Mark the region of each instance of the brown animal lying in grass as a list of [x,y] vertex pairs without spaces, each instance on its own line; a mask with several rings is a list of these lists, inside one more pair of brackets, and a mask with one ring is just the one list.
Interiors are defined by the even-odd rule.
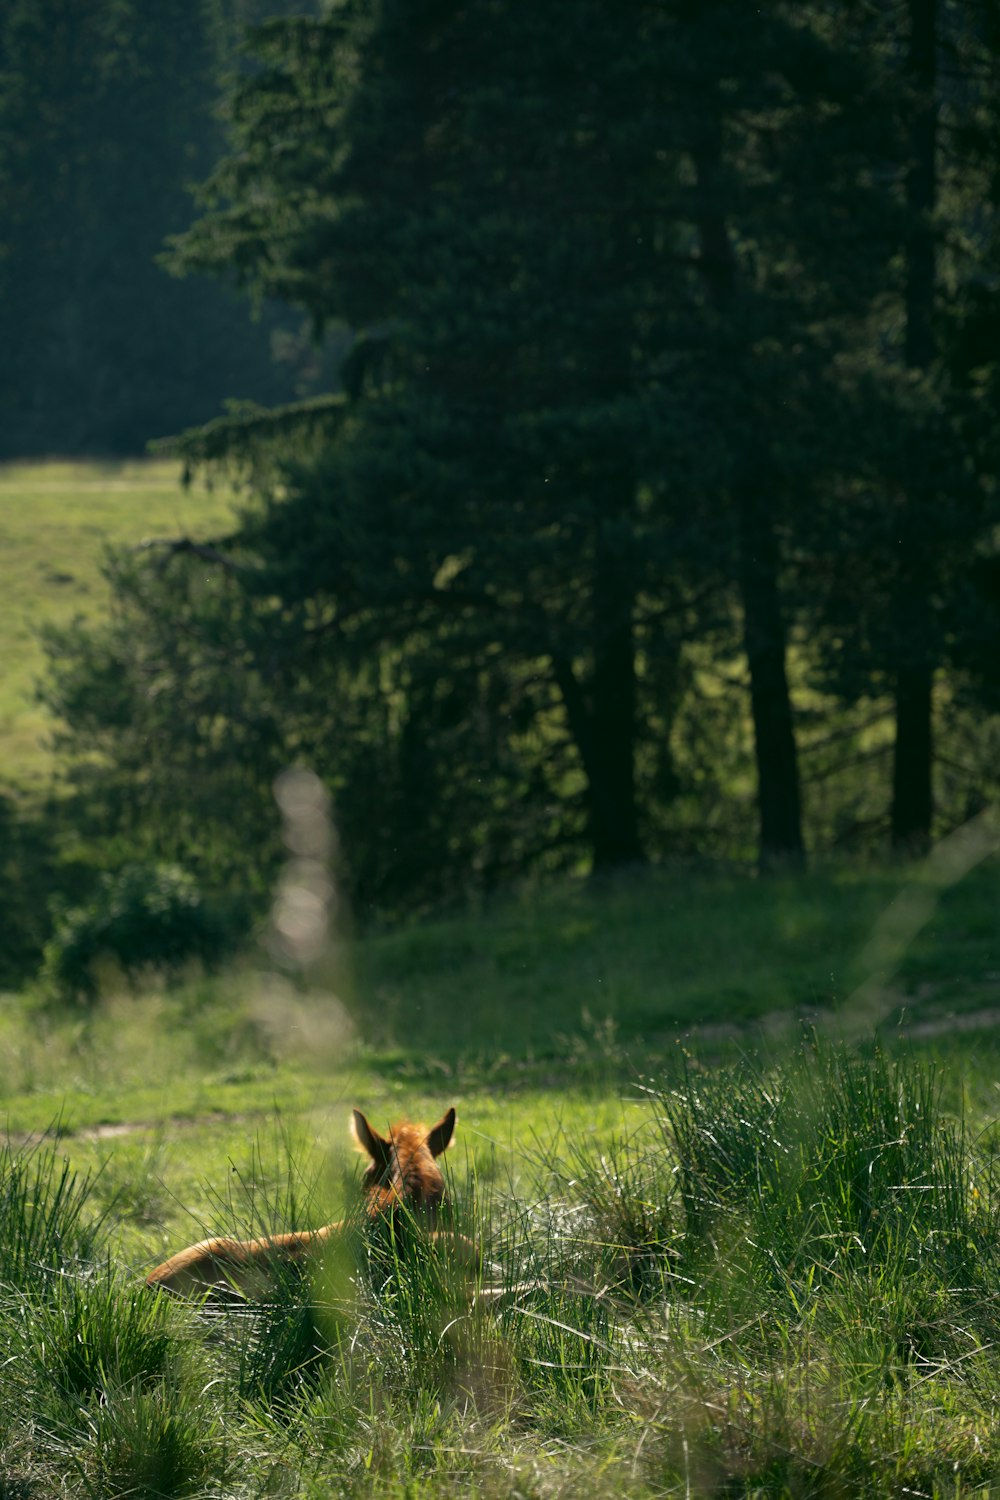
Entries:
[[[452,1107],[432,1129],[404,1121],[391,1127],[387,1138],[374,1131],[360,1110],[353,1110],[352,1131],[358,1147],[371,1158],[362,1180],[365,1213],[370,1222],[387,1225],[397,1239],[413,1219],[425,1222],[432,1231],[430,1239],[446,1243],[470,1269],[478,1262],[475,1247],[462,1236],[432,1232],[439,1210],[445,1202],[445,1182],[436,1160],[451,1144],[456,1118]],[[189,1294],[212,1290],[256,1294],[285,1267],[304,1262],[318,1248],[345,1230],[349,1221],[339,1221],[311,1231],[285,1233],[248,1241],[222,1237],[204,1240],[177,1253],[148,1274],[147,1286]]]

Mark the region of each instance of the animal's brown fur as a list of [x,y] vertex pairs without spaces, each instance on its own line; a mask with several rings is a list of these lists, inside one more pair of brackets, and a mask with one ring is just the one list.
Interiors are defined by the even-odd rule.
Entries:
[[[395,1232],[408,1215],[418,1216],[432,1225],[445,1198],[444,1179],[435,1159],[451,1144],[456,1118],[452,1107],[431,1130],[405,1121],[391,1126],[387,1137],[374,1130],[360,1110],[353,1111],[352,1129],[358,1148],[369,1156],[370,1161],[362,1179],[366,1213],[371,1220],[387,1220]],[[213,1289],[233,1291],[251,1295],[266,1287],[269,1280],[283,1265],[296,1264],[345,1228],[346,1221],[339,1221],[311,1231],[293,1232],[247,1241],[223,1237],[204,1240],[175,1254],[148,1274],[147,1285],[187,1294]],[[453,1237],[467,1259],[472,1247],[458,1236]]]

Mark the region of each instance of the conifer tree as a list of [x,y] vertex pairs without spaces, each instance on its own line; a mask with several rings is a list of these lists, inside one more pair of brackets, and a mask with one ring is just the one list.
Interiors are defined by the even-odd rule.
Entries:
[[[594,864],[628,863],[642,854],[636,781],[640,661],[661,619],[683,614],[685,598],[735,583],[742,601],[757,751],[762,851],[767,860],[802,854],[793,722],[785,673],[779,540],[808,476],[795,447],[779,440],[792,392],[797,417],[817,428],[833,328],[863,314],[872,279],[856,273],[857,245],[873,220],[862,177],[866,141],[854,105],[866,77],[862,54],[830,45],[830,16],[773,2],[747,16],[642,7],[614,17],[604,4],[503,7],[428,3],[343,5],[326,21],[267,27],[258,42],[271,67],[241,92],[235,113],[239,151],[219,172],[213,189],[226,200],[181,242],[186,266],[232,270],[257,293],[294,298],[316,319],[345,318],[361,333],[348,382],[360,399],[340,422],[318,489],[301,468],[272,518],[286,545],[278,585],[296,598],[337,594],[328,559],[336,550],[341,588],[361,589],[346,537],[363,541],[364,596],[390,607],[434,606],[443,620],[461,614],[486,643],[532,664],[553,683],[584,774]],[[277,530],[261,547],[275,560]]]
[[215,21],[230,7],[197,0],[159,0],[155,7],[119,0],[8,0],[0,10],[0,252],[0,456],[88,452],[142,452],[148,440],[212,415],[228,395],[274,400],[291,390],[291,381],[272,367],[266,323],[254,325],[243,307],[208,283],[179,283],[158,264],[166,235],[183,227],[191,217],[190,184],[207,171],[222,139],[215,113],[221,64]]
[[[461,870],[497,878],[535,861],[618,866],[670,848],[674,713],[707,658],[741,656],[754,735],[761,862],[799,861],[804,843],[788,648],[791,637],[845,698],[896,687],[903,747],[908,670],[924,675],[945,658],[945,604],[981,531],[981,479],[963,459],[943,363],[909,347],[921,326],[938,338],[936,285],[927,301],[927,206],[910,75],[886,6],[837,2],[609,7],[601,0],[495,6],[487,0],[346,0],[320,17],[275,20],[255,32],[251,66],[232,97],[232,148],[207,185],[202,219],[175,244],[178,267],[212,272],[305,311],[318,332],[343,323],[353,336],[338,395],[215,423],[183,440],[192,460],[243,459],[254,490],[236,532],[215,549],[217,592],[200,601],[205,557],[177,547],[155,576],[121,568],[132,617],[97,667],[106,674],[144,638],[164,671],[155,704],[135,673],[114,733],[127,738],[135,776],[151,723],[202,769],[222,767],[221,742],[252,756],[254,711],[262,710],[258,787],[279,755],[304,752],[344,792],[345,842],[367,890],[439,894]],[[183,603],[184,647],[159,641],[172,590]],[[70,668],[60,698],[75,696]]]

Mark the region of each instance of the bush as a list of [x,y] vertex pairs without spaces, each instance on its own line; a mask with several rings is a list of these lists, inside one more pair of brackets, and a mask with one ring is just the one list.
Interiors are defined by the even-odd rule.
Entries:
[[98,997],[100,966],[111,962],[133,986],[144,972],[154,968],[174,978],[192,960],[213,969],[245,933],[247,922],[240,913],[226,912],[206,900],[193,877],[174,865],[128,865],[116,874],[103,874],[92,899],[56,917],[54,934],[45,947],[42,974],[43,987],[56,999],[92,1002]]

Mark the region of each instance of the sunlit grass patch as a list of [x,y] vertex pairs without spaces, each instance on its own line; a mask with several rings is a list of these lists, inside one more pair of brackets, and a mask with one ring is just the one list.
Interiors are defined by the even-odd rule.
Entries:
[[[881,1042],[837,1044],[839,1005],[863,979],[868,933],[891,897],[921,875],[826,871],[799,881],[677,880],[666,871],[598,893],[578,886],[366,940],[348,1017],[305,989],[275,985],[257,963],[157,993],[107,992],[86,1013],[11,1000],[0,1019],[10,1145],[0,1177],[0,1270],[2,1460],[27,1493],[235,1493],[263,1482],[288,1495],[774,1495],[967,1495],[996,1482],[1000,1463],[992,1419],[999,1393],[1000,1268],[995,1153],[1000,1047],[991,1032],[905,1038],[906,1025],[948,983],[948,1004],[980,1013],[998,872],[984,865],[945,899],[932,888],[927,920],[876,996]],[[203,1236],[312,1228],[358,1210],[357,1164],[346,1130],[352,1104],[383,1128],[403,1116],[434,1120],[452,1103],[458,1108],[457,1146],[442,1159],[459,1226],[482,1249],[482,1272],[421,1245],[405,1256],[346,1243],[251,1305],[210,1309],[148,1293],[142,1278],[162,1258]],[[33,1149],[16,1143],[49,1125],[54,1134]]]
[[[451,1164],[454,1229],[481,1248],[481,1266],[439,1241],[371,1237],[360,1217],[300,1274],[276,1277],[257,1301],[201,1304],[151,1291],[117,1258],[108,1184],[71,1172],[53,1144],[3,1157],[0,1200],[8,1249],[0,1290],[0,1343],[8,1368],[0,1408],[10,1463],[43,1495],[71,1480],[89,1494],[184,1495],[228,1491],[263,1473],[284,1493],[445,1497],[453,1494],[814,1496],[984,1493],[1000,1472],[995,1410],[1000,1382],[1000,1194],[990,1154],[947,1104],[935,1068],[911,1053],[861,1052],[813,1038],[789,1053],[710,1069],[691,1060],[646,1085],[635,1113],[598,1132],[570,1113],[555,1133],[531,1135]],[[201,1229],[244,1236],[320,1223],[353,1186],[345,1159],[298,1125],[258,1134],[218,1186]],[[28,1441],[14,1416],[27,1403],[34,1416]]]
[[0,759],[8,785],[23,791],[39,791],[55,769],[49,742],[54,725],[36,698],[36,684],[44,666],[37,632],[43,624],[68,624],[77,614],[96,619],[109,607],[100,569],[108,545],[129,545],[152,535],[211,534],[233,518],[232,498],[224,489],[210,490],[200,485],[186,492],[180,485],[180,465],[174,462],[133,460],[117,463],[38,462],[0,465],[0,743]]

